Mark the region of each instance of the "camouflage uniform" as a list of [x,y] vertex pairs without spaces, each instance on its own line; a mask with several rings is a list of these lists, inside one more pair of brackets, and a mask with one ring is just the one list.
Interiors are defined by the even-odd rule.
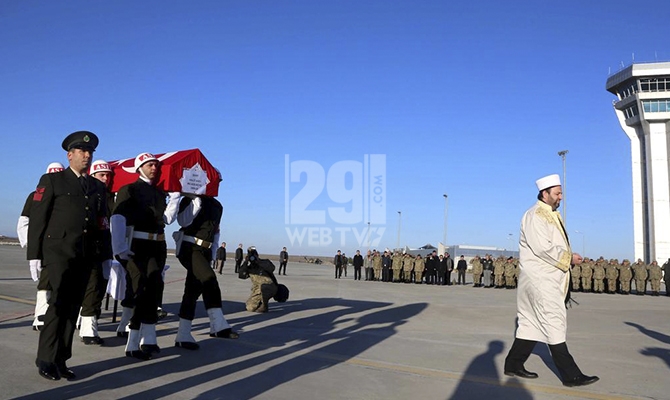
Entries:
[[605,267],[604,269],[605,261],[601,258],[597,260],[593,268],[593,285],[594,285],[593,289],[595,293],[603,293],[604,289],[604,283],[603,281],[605,277]]
[[641,259],[637,259],[639,260],[634,264],[632,268],[634,273],[634,277],[636,285],[636,291],[638,295],[644,295],[646,291],[646,282],[648,275],[647,267],[642,261]]
[[373,280],[377,280],[377,281],[381,280],[382,263],[382,259],[379,252],[377,251],[376,251],[373,256],[372,260],[373,270],[374,275]]
[[633,276],[629,260],[624,259],[620,267],[619,272],[619,277],[621,293],[626,295],[630,293],[632,276]]
[[572,284],[572,290],[575,291],[580,291],[581,271],[581,266],[579,265],[573,265],[571,270]]
[[412,280],[411,278],[412,272],[414,268],[414,259],[411,255],[407,254],[406,254],[403,261],[403,272],[402,279],[406,282],[411,282]]
[[516,285],[515,278],[515,265],[511,257],[505,262],[504,267],[505,287],[509,289],[514,289]]
[[586,292],[590,292],[592,289],[592,285],[593,263],[591,259],[585,258],[584,262],[581,265],[582,289],[582,291]]
[[422,283],[422,278],[425,267],[425,262],[423,258],[419,255],[417,255],[417,257],[414,262],[415,279],[415,283]]
[[394,282],[398,282],[400,278],[400,271],[402,268],[402,262],[403,260],[402,255],[398,252],[396,252],[393,257],[392,264],[392,269],[393,273],[392,280]]
[[662,270],[655,259],[648,267],[648,273],[652,292],[652,296],[658,296],[660,293],[660,283],[662,276]]
[[505,263],[504,258],[501,256],[494,261],[494,286],[497,288],[502,288],[503,286],[504,264]]
[[606,266],[607,289],[608,293],[612,294],[616,293],[616,289],[617,279],[619,276],[619,268],[620,266],[617,259],[612,259]]
[[475,256],[471,261],[472,268],[473,274],[473,281],[474,287],[480,287],[481,285],[481,279],[483,271],[482,265],[479,256]]

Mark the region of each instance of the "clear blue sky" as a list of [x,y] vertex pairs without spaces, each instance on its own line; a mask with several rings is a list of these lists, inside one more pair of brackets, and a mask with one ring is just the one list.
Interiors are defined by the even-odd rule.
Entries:
[[[376,247],[396,246],[399,214],[402,210],[401,244],[413,247],[442,241],[444,222],[444,193],[448,193],[448,243],[512,248],[509,233],[517,241],[520,217],[535,199],[534,179],[563,170],[557,151],[567,149],[567,223],[574,249],[590,256],[633,258],[630,144],[617,122],[605,84],[608,75],[635,61],[668,61],[668,1],[650,1],[642,9],[627,1],[500,2],[398,1],[308,1],[113,1],[4,1],[0,3],[0,123],[3,146],[0,150],[0,234],[15,236],[16,222],[27,194],[33,189],[49,161],[67,161],[59,143],[70,132],[86,128],[102,139],[95,158],[114,159],[132,157],[144,150],[157,153],[198,147],[224,175],[219,197],[225,208],[221,231],[229,246],[255,244],[262,253],[274,253],[287,246],[291,254],[331,255],[338,247],[349,253],[360,247],[352,233],[343,246],[338,235],[329,246],[291,245],[286,229],[303,229],[302,225],[286,224],[285,159],[314,161],[327,174],[339,161],[362,162],[366,154],[385,154],[385,223],[375,228],[387,228]],[[289,184],[289,202],[306,187],[318,195],[306,210],[320,211],[349,199],[347,190],[328,192],[310,172],[305,181]],[[329,218],[311,228],[365,230],[365,219],[343,224]],[[349,190],[359,183],[348,174],[343,187]]]

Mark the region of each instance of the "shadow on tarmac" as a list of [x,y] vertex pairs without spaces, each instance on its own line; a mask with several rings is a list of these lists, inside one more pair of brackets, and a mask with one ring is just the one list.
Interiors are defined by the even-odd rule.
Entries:
[[[347,300],[336,298],[322,298],[273,303],[268,314],[250,314],[229,320],[234,329],[239,331],[250,325],[262,323],[262,327],[252,328],[244,332],[238,340],[230,340],[210,338],[198,341],[201,347],[197,352],[171,347],[163,348],[156,358],[146,362],[137,361],[125,356],[74,367],[79,379],[63,386],[21,397],[20,399],[66,398],[82,396],[107,395],[112,391],[160,377],[174,378],[161,385],[157,384],[141,392],[124,396],[123,392],[115,392],[115,398],[150,400],[178,394],[192,398],[252,398],[299,377],[346,362],[373,346],[394,335],[398,328],[427,307],[426,303],[395,306],[391,303]],[[271,324],[273,320],[295,312],[326,309],[318,314]],[[229,378],[227,383],[206,391],[199,391],[197,387],[227,376],[240,373],[245,376]],[[117,368],[122,370],[104,373]],[[246,370],[258,370],[251,374]],[[367,313],[359,316],[354,314]]]
[[531,394],[516,377],[511,378],[503,383],[497,369],[495,361],[496,356],[502,353],[504,346],[502,341],[497,340],[489,342],[488,350],[474,358],[465,371],[460,381],[449,399],[453,400],[470,399],[492,399],[496,398],[505,399],[513,399],[524,400],[533,398]]
[[642,333],[650,337],[666,344],[670,344],[670,336],[653,330],[648,329],[643,326],[636,323],[630,322],[625,322],[625,324],[633,327],[637,329]]
[[[665,348],[653,347],[646,347],[638,352],[643,355],[653,357],[657,357],[666,363],[667,367],[670,368],[670,349]],[[630,322],[625,322],[625,324],[638,329],[642,333],[646,335],[651,338],[655,339],[663,343],[670,345],[670,336],[653,330],[648,329],[643,326],[636,323]]]

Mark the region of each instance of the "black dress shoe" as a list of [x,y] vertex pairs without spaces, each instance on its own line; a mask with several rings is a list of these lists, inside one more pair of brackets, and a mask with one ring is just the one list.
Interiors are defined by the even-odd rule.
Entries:
[[105,342],[104,341],[102,338],[98,337],[84,337],[83,336],[82,341],[85,345],[101,345]]
[[40,376],[44,378],[49,380],[56,381],[62,379],[55,364],[46,362],[36,361],[36,365],[38,366],[38,372]]
[[189,350],[195,350],[199,349],[199,345],[197,343],[193,342],[175,342],[175,347],[183,348]]
[[157,319],[160,320],[164,319],[168,314],[167,312],[162,309],[158,309],[157,312]]
[[57,364],[57,369],[60,376],[68,380],[72,380],[76,379],[76,375],[75,374],[72,370],[68,368],[64,361],[63,363],[61,363]]
[[126,331],[120,331],[122,332],[117,331],[116,334],[117,337],[126,338],[128,337],[128,332]]
[[515,376],[523,378],[532,379],[538,378],[538,374],[533,372],[528,371],[524,368],[523,368],[513,371],[504,371],[504,374],[508,376]]
[[576,377],[572,379],[564,381],[563,385],[568,387],[583,386],[591,384],[599,380],[599,377],[595,376],[587,376],[583,374],[581,375]]
[[228,328],[215,333],[210,333],[210,337],[227,338],[231,339],[235,339],[239,338],[239,334],[237,332],[233,332],[231,328]]
[[125,353],[127,357],[132,357],[141,360],[148,360],[152,358],[152,355],[141,350],[137,350],[135,351],[126,351],[126,353]]

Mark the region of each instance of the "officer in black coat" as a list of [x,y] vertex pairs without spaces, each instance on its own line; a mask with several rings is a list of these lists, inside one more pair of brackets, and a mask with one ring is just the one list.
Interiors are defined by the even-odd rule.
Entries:
[[87,131],[78,131],[67,136],[61,145],[67,152],[69,168],[57,173],[42,175],[33,197],[28,233],[27,260],[41,260],[43,267],[49,270],[49,281],[52,291],[47,312],[44,317],[44,326],[40,333],[36,364],[40,375],[46,379],[57,380],[61,378],[74,379],[75,375],[65,364],[72,355],[72,343],[77,318],[92,266],[101,262],[98,246],[102,231],[107,224],[106,194],[104,186],[101,182],[87,175],[93,153],[98,145],[97,135]]

